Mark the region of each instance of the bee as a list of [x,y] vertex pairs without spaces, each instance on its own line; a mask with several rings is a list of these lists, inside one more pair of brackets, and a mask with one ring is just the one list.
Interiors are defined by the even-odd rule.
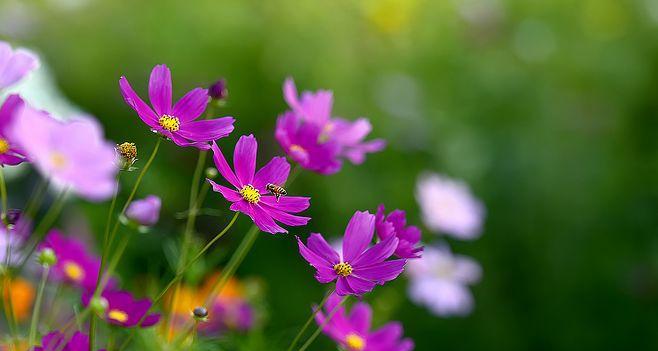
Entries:
[[270,183],[266,184],[266,188],[271,194],[275,196],[277,202],[279,202],[279,198],[282,196],[287,195],[287,191],[282,187],[278,185]]

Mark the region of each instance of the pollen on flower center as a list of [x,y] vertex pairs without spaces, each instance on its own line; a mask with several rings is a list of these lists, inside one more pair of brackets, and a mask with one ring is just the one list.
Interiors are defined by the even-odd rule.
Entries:
[[63,169],[67,162],[66,158],[62,153],[58,152],[53,152],[50,156],[50,160],[53,167],[57,169]]
[[128,315],[126,312],[119,310],[115,309],[111,309],[108,313],[108,318],[116,321],[121,323],[125,323],[128,319]]
[[304,153],[307,151],[304,148],[299,145],[295,144],[292,144],[290,147],[290,151],[293,152],[300,152]]
[[347,346],[350,351],[361,351],[365,349],[366,344],[365,339],[358,335],[354,333],[351,333],[346,336],[345,341],[345,342]]
[[68,278],[72,280],[77,282],[81,281],[84,277],[84,270],[76,263],[72,262],[68,262],[64,263],[63,268],[64,272]]
[[7,140],[6,139],[0,138],[0,155],[5,153],[9,151],[9,144]]
[[175,132],[179,130],[180,128],[180,122],[178,118],[170,115],[164,115],[159,118],[159,124],[166,130],[171,132]]
[[349,276],[352,272],[353,268],[352,267],[349,263],[345,262],[340,262],[342,263],[335,264],[333,268],[336,274],[345,277]]
[[239,192],[243,199],[250,203],[255,204],[259,202],[261,196],[259,191],[251,185],[245,185]]

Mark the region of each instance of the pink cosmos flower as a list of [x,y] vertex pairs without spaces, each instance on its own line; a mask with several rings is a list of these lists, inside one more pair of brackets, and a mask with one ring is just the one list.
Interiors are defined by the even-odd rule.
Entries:
[[[107,302],[107,307],[104,318],[108,323],[124,327],[133,327],[137,325],[151,307],[151,301],[147,299],[137,300],[128,292],[124,291],[104,291],[101,295]],[[161,315],[156,313],[146,316],[140,326],[142,328],[150,327],[158,323]],[[88,305],[93,295],[90,291],[82,295],[82,301],[85,306]]]
[[155,195],[148,195],[146,198],[134,201],[127,208],[125,216],[139,225],[148,227],[154,225],[158,222],[161,206],[161,199]]
[[196,88],[190,91],[172,106],[172,83],[170,71],[166,65],[157,65],[152,70],[149,83],[149,98],[153,108],[149,107],[134,91],[125,77],[120,77],[120,88],[126,103],[134,109],[142,120],[156,132],[170,139],[179,146],[192,146],[202,149],[210,149],[209,142],[225,137],[232,132],[234,120],[231,116],[209,120],[196,121],[205,110],[209,102],[208,89]]
[[284,157],[275,157],[256,173],[257,140],[252,135],[240,137],[235,147],[233,160],[235,172],[231,169],[219,147],[213,141],[212,148],[216,167],[225,180],[233,186],[235,190],[218,184],[211,180],[207,179],[215,192],[219,192],[224,198],[233,204],[229,207],[233,211],[239,211],[249,216],[259,228],[262,231],[270,233],[288,233],[277,222],[292,226],[302,226],[307,224],[311,218],[293,215],[290,213],[298,213],[307,209],[310,204],[310,197],[283,196],[277,199],[272,195],[265,195],[269,192],[266,188],[268,183],[279,185],[284,185],[290,172],[290,166]]
[[322,332],[337,342],[341,349],[348,351],[410,351],[414,349],[414,344],[412,340],[408,338],[402,339],[403,331],[402,325],[398,322],[391,322],[374,331],[370,331],[371,325],[372,309],[367,303],[361,302],[356,303],[349,314],[343,306],[338,306],[341,298],[334,294],[328,299],[323,312],[321,311],[316,314],[315,318],[318,325],[322,325],[331,314],[334,313],[331,318],[325,325]]
[[458,255],[453,255],[447,247],[427,247],[422,258],[410,262],[407,272],[410,279],[409,293],[410,299],[417,304],[426,306],[434,314],[440,316],[463,315],[470,313],[473,307],[473,297],[467,286],[478,282],[481,276],[481,267],[470,258]]
[[381,151],[386,145],[385,141],[380,139],[364,142],[365,137],[370,133],[372,126],[366,118],[360,118],[354,122],[332,116],[333,94],[329,91],[323,90],[313,93],[304,91],[299,99],[295,85],[292,79],[286,79],[283,89],[285,99],[292,111],[285,113],[279,117],[275,136],[288,155],[305,168],[323,174],[331,174],[340,170],[342,163],[341,158],[346,158],[354,164],[360,164],[364,162],[366,154]]
[[15,118],[17,112],[23,108],[24,104],[23,100],[17,95],[10,95],[0,108],[0,166],[11,165],[9,166],[17,165],[26,160],[24,152],[10,139],[9,134],[11,126]]
[[3,41],[0,41],[0,90],[12,85],[25,77],[29,73],[39,66],[39,61],[34,55],[21,48],[13,50],[9,44]]
[[416,189],[416,198],[421,208],[423,219],[428,228],[435,231],[440,231],[459,239],[470,240],[480,237],[485,213],[485,209],[483,205],[471,192],[469,188],[465,183],[436,174],[422,174],[418,181]]
[[310,265],[316,269],[315,279],[322,283],[328,283],[336,280],[336,294],[341,295],[361,295],[372,290],[377,285],[381,285],[396,278],[403,271],[406,261],[405,259],[386,260],[396,251],[399,241],[397,237],[392,236],[369,248],[373,238],[375,226],[375,216],[367,212],[361,212],[357,211],[351,219],[346,229],[340,254],[329,245],[321,234],[314,233],[309,236],[306,246],[297,236],[299,252]]
[[102,129],[96,121],[90,118],[82,117],[66,122],[60,122],[50,117],[47,113],[25,106],[19,113],[14,122],[10,135],[44,177],[48,178],[57,186],[70,189],[78,195],[92,201],[99,201],[104,200],[112,196],[116,187],[116,174],[119,170],[116,164],[115,144],[104,139]]
[[[57,230],[51,230],[40,245],[40,249],[49,248],[53,250],[57,258],[57,262],[51,269],[50,277],[55,280],[73,285],[82,289],[92,291],[95,289],[100,268],[100,258],[91,253],[85,244],[81,241],[73,237],[68,237],[63,235]],[[115,281],[111,279],[110,286],[115,285]]]
[[381,240],[385,240],[390,237],[394,236],[398,238],[399,242],[395,252],[396,257],[409,259],[422,257],[423,246],[414,247],[420,242],[421,236],[421,232],[419,228],[415,226],[406,226],[406,216],[404,211],[396,209],[387,215],[385,213],[385,208],[382,203],[377,210],[375,224],[377,236]]
[[[42,346],[38,346],[33,349],[33,351],[89,351],[89,338],[87,335],[77,331],[69,338],[64,334],[58,331],[54,331],[44,336],[42,340]],[[104,351],[103,349],[98,351]]]
[[247,301],[241,298],[234,298],[230,299],[218,299],[212,306],[208,322],[200,325],[199,330],[205,334],[211,335],[228,331],[235,331],[244,332],[250,330],[254,324],[254,309]]

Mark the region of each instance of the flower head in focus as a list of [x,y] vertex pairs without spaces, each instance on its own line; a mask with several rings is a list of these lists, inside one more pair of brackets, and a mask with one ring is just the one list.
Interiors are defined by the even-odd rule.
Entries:
[[[343,349],[347,351],[410,351],[414,349],[414,343],[410,338],[402,339],[403,335],[403,330],[402,325],[398,322],[391,322],[374,331],[371,331],[371,324],[372,310],[369,305],[363,302],[359,302],[354,305],[350,313],[347,313],[345,307],[339,305],[341,298],[334,293],[327,301],[323,311],[319,311],[315,317],[317,325],[322,325],[326,323],[322,331],[331,338]],[[331,316],[328,322],[325,320]]]
[[366,118],[360,118],[353,122],[345,119],[332,116],[333,96],[331,91],[321,90],[314,93],[306,91],[299,97],[293,79],[287,79],[284,83],[283,91],[285,99],[291,109],[278,118],[275,136],[279,143],[290,156],[304,168],[323,174],[331,174],[340,170],[342,163],[342,158],[346,158],[354,164],[360,164],[364,162],[366,154],[381,151],[386,145],[385,141],[380,139],[363,141],[373,128]]
[[0,41],[0,90],[12,85],[24,78],[29,73],[39,67],[39,61],[37,57],[25,50],[20,48],[13,51],[11,47],[7,42]]
[[209,100],[208,89],[196,88],[190,91],[172,106],[172,83],[170,69],[165,65],[158,65],[153,68],[149,82],[149,98],[153,108],[147,105],[135,92],[125,77],[120,77],[120,88],[125,101],[152,130],[170,139],[179,146],[192,146],[202,149],[210,149],[209,142],[225,137],[232,132],[234,119],[230,117],[196,121],[206,109]]
[[132,171],[137,168],[132,167],[137,160],[137,148],[135,143],[127,142],[119,144],[115,147],[116,152],[118,155],[118,164],[121,170],[128,171]]
[[418,258],[422,256],[423,246],[414,246],[419,243],[421,238],[421,232],[419,228],[415,226],[407,226],[405,212],[401,210],[395,210],[386,215],[384,206],[383,204],[378,207],[375,221],[376,233],[381,241],[393,236],[399,239],[398,245],[395,251],[397,257],[410,259],[413,258]]
[[356,212],[346,228],[341,255],[335,251],[326,241],[321,234],[314,233],[310,235],[306,245],[297,237],[300,254],[316,269],[315,279],[322,283],[328,283],[336,280],[336,294],[341,295],[361,295],[372,290],[377,285],[381,285],[396,278],[403,271],[406,261],[405,259],[386,260],[396,251],[399,241],[397,237],[392,236],[370,247],[369,246],[373,238],[375,226],[375,216],[367,212]]
[[133,201],[126,210],[125,216],[128,221],[137,224],[143,230],[154,225],[158,222],[161,208],[161,199],[155,195],[149,195],[143,199]]
[[481,274],[481,268],[478,263],[467,257],[452,254],[447,247],[426,247],[422,258],[410,261],[407,273],[410,279],[409,292],[410,299],[417,304],[426,306],[433,313],[439,316],[464,315],[469,314],[473,307],[473,297],[467,286],[479,281]]
[[[41,345],[34,348],[34,351],[88,351],[90,342],[88,336],[77,330],[69,339],[66,334],[58,331],[54,331],[44,336],[42,340]],[[103,349],[98,351],[104,351]]]
[[[107,308],[105,309],[103,317],[108,323],[124,327],[133,327],[137,325],[151,307],[151,301],[147,299],[137,300],[128,292],[124,291],[109,291],[105,290],[100,296],[107,301]],[[157,324],[160,319],[160,315],[156,313],[145,317],[140,327],[145,328]],[[87,306],[90,302],[93,294],[88,292],[82,295],[83,304]]]
[[[57,262],[51,269],[51,277],[57,281],[69,283],[84,290],[89,290],[93,291],[95,289],[100,268],[100,259],[91,253],[83,242],[76,238],[63,236],[58,230],[51,230],[44,239],[39,249],[44,249],[48,248],[53,250],[57,258]],[[114,284],[114,280],[110,280],[110,284]]]
[[60,122],[50,117],[47,113],[25,106],[16,118],[11,134],[16,142],[25,152],[27,156],[44,177],[61,187],[70,189],[78,195],[92,201],[99,201],[104,200],[112,196],[116,187],[116,175],[118,171],[114,149],[114,145],[103,138],[103,132],[101,126],[91,118],[83,117],[66,122]]
[[310,218],[290,214],[302,212],[310,206],[310,198],[306,197],[286,196],[281,197],[277,200],[274,196],[268,195],[267,184],[284,185],[290,172],[290,166],[284,157],[275,157],[263,167],[256,172],[257,142],[253,135],[240,137],[235,147],[233,161],[235,172],[231,169],[219,147],[214,142],[212,148],[217,169],[227,182],[231,184],[235,189],[222,186],[209,179],[207,181],[212,185],[213,191],[218,192],[233,204],[229,207],[233,211],[239,211],[249,216],[261,231],[272,233],[288,233],[277,222],[292,226],[301,226],[306,225]]
[[18,112],[23,108],[24,104],[23,100],[17,95],[10,95],[0,108],[0,166],[10,165],[11,166],[20,164],[26,160],[24,151],[10,137],[10,128]]
[[424,222],[429,229],[445,233],[459,239],[470,240],[477,238],[481,234],[485,211],[484,205],[472,194],[469,188],[465,183],[436,174],[424,174],[419,178],[416,188],[416,197],[421,209]]

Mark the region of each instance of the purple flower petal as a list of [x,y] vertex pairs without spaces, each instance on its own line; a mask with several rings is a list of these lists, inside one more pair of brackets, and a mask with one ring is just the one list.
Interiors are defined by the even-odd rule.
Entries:
[[158,116],[167,115],[171,113],[172,97],[172,83],[170,71],[166,65],[162,64],[154,67],[151,73],[149,83],[149,99]]
[[155,113],[135,92],[125,77],[121,76],[119,83],[121,92],[126,103],[134,109],[137,113],[140,118],[144,122],[148,125],[152,127],[156,128],[160,127],[158,121],[158,117]]
[[263,167],[255,174],[252,185],[261,192],[266,191],[266,184],[271,183],[282,186],[286,184],[285,183],[290,171],[290,164],[286,161],[285,157],[275,157]]
[[346,278],[342,276],[338,276],[337,282],[336,283],[336,287],[335,291],[337,295],[343,296],[347,295],[351,295],[355,294],[355,293],[347,282]]
[[256,160],[257,150],[257,142],[253,135],[246,136],[242,136],[238,141],[235,147],[234,154],[234,166],[236,174],[242,185],[252,184],[254,177]]
[[359,266],[366,266],[381,262],[390,257],[394,252],[397,247],[399,240],[395,237],[389,237],[389,238],[369,248],[355,259],[353,261],[349,261],[355,268]]
[[[302,226],[307,224],[311,217],[306,217],[293,215],[286,212],[281,211],[263,204],[261,207],[262,210],[268,214],[275,220],[287,225],[294,226]],[[255,207],[259,207],[259,205],[255,205]]]
[[195,88],[182,97],[175,105],[171,114],[178,118],[182,122],[189,122],[198,118],[206,109],[208,102],[209,104],[208,90],[200,88]]
[[274,196],[261,196],[261,203],[262,203],[285,212],[296,213],[306,210],[310,205],[310,198],[308,197],[284,196],[279,198],[278,203]]
[[403,259],[398,259],[374,264],[369,266],[354,268],[353,275],[363,278],[370,281],[374,281],[381,285],[398,277],[402,272],[407,261]]
[[349,318],[350,322],[356,331],[360,334],[367,334],[370,329],[371,325],[372,310],[369,305],[361,302],[354,305]]
[[221,150],[215,142],[213,142],[211,148],[213,152],[213,157],[216,167],[219,172],[227,181],[238,189],[242,189],[242,183],[238,179],[233,171],[228,164]]
[[308,248],[326,260],[328,264],[332,266],[340,262],[340,258],[338,254],[326,241],[321,234],[316,233],[312,233],[307,240]]
[[34,55],[23,49],[19,49],[12,51],[11,47],[5,42],[0,41],[0,90],[17,82],[27,75],[31,71],[35,69],[39,66],[39,61]]
[[233,124],[235,120],[231,117],[224,117],[211,120],[203,120],[182,124],[179,131],[177,133],[185,138],[196,141],[213,141],[224,137],[230,134],[234,128]]
[[374,228],[375,216],[366,211],[363,212],[357,211],[351,219],[346,229],[343,244],[343,253],[344,261],[348,262],[352,261],[367,248],[372,239],[374,232]]
[[299,237],[296,237],[298,242],[299,251],[303,258],[312,266],[317,269],[323,268],[330,268],[333,272],[333,263],[324,257],[327,255],[321,255],[310,249],[305,245],[303,243]]
[[242,196],[236,191],[226,187],[220,185],[214,182],[213,180],[207,179],[207,180],[211,185],[213,191],[218,192],[227,200],[231,202],[235,202],[243,200]]
[[371,291],[375,287],[376,283],[360,278],[355,275],[351,275],[345,278],[346,282],[355,295],[361,295]]

